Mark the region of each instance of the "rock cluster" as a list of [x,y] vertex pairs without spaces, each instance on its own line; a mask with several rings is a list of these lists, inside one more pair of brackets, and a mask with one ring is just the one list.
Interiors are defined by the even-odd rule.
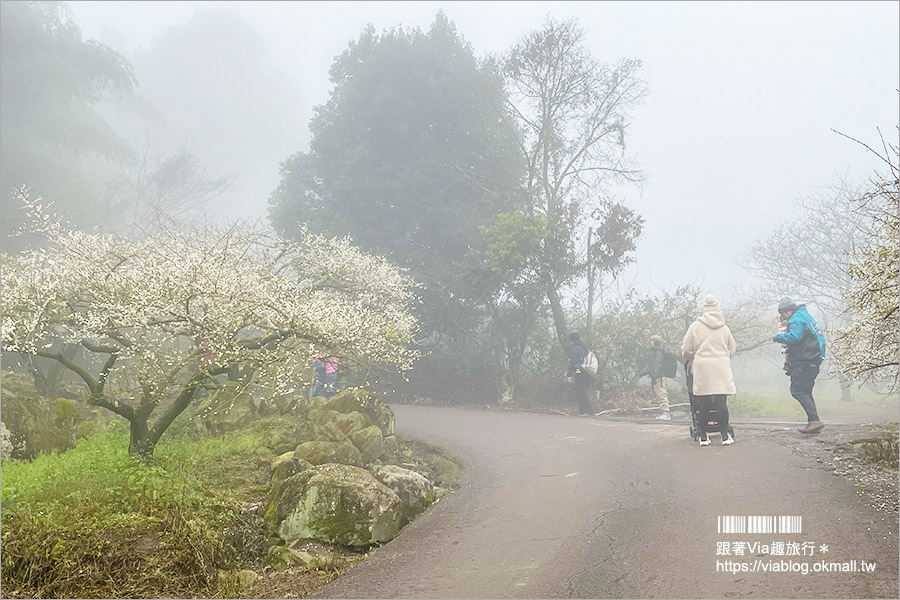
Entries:
[[[274,462],[270,493],[267,500],[264,521],[267,535],[274,544],[291,543],[301,540],[316,540],[327,543],[358,547],[387,542],[436,499],[434,485],[420,473],[391,464],[398,459],[399,445],[394,435],[394,415],[388,406],[358,389],[340,391],[330,400],[315,398],[294,404],[292,409],[298,417],[298,427],[290,433],[295,447],[280,454]],[[279,439],[277,444],[288,443]]]
[[46,398],[38,395],[28,377],[22,374],[4,372],[2,380],[2,429],[2,458],[32,459],[42,452],[61,453],[74,447],[76,439],[76,421],[78,408],[76,402],[69,398]]

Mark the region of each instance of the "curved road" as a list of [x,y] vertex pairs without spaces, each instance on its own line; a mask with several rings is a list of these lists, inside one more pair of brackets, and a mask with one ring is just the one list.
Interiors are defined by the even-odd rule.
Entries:
[[[399,432],[443,445],[466,461],[466,469],[457,491],[441,499],[391,542],[373,552],[365,561],[320,591],[321,598],[746,598],[898,598],[898,540],[891,520],[867,506],[849,483],[766,438],[764,430],[737,427],[735,445],[723,448],[715,437],[711,447],[699,448],[688,436],[686,425],[670,423],[647,424],[537,414],[394,405]],[[798,515],[803,517],[802,534],[718,534],[718,515]],[[754,542],[770,545],[783,541],[787,553],[791,542],[814,544],[813,556],[786,556],[759,548],[736,555],[719,554],[719,543]],[[860,569],[862,560],[877,563],[873,572],[813,572],[815,563],[846,563]],[[762,564],[787,565],[808,566],[810,573],[760,571]],[[757,572],[721,572],[727,562],[752,564]]]

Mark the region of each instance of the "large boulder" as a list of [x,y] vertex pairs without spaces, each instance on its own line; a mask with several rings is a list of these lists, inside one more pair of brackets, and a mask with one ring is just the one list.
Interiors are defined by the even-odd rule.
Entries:
[[282,414],[298,417],[307,417],[309,410],[324,408],[328,401],[325,397],[308,397],[304,394],[295,392],[289,395],[277,398],[273,401],[280,406],[285,406],[282,410]]
[[349,388],[340,391],[325,405],[326,409],[344,413],[360,412],[368,416],[371,421],[380,428],[384,436],[394,435],[394,414],[388,405],[372,397],[364,390],[360,388]]
[[273,433],[266,441],[266,447],[270,449],[273,453],[279,456],[289,452],[292,453],[296,448],[299,443],[318,439],[319,432],[307,423],[302,421],[296,423],[293,427],[280,429]]
[[327,464],[308,469],[281,482],[274,488],[264,520],[267,531],[276,533],[284,541],[315,539],[323,542],[351,546],[365,546],[386,542],[395,537],[406,522],[406,507],[395,492],[381,483],[368,471],[352,466],[337,464]]
[[366,415],[360,412],[352,412],[348,413],[337,413],[335,424],[348,436],[353,432],[365,429],[374,425],[371,419]]
[[271,486],[307,469],[312,468],[312,464],[304,460],[296,458],[295,452],[286,452],[277,457],[272,465],[272,469]]
[[373,425],[371,419],[366,415],[360,412],[354,412],[344,413],[328,409],[313,409],[308,412],[307,417],[309,421],[321,426],[326,426],[331,423],[335,425],[347,436],[354,431],[360,430]]
[[362,456],[359,450],[348,440],[342,441],[315,441],[305,442],[297,446],[294,455],[295,459],[309,462],[313,465],[320,465],[328,463],[337,463],[357,466],[362,464]]
[[67,398],[46,398],[39,395],[28,375],[4,372],[2,376],[2,421],[8,430],[5,439],[9,458],[24,459],[31,459],[43,452],[63,452],[74,447],[76,439],[75,434],[75,423],[78,411],[78,405],[74,400]]
[[402,501],[407,511],[406,516],[410,520],[427,508],[435,500],[435,492],[433,484],[425,477],[417,472],[394,465],[383,465],[372,469],[373,476],[383,484],[394,491]]
[[338,425],[338,424],[332,421],[327,421],[322,424],[308,422],[309,428],[310,426],[315,433],[316,437],[309,441],[324,440],[335,442],[347,442],[349,441],[346,435]]
[[219,434],[238,430],[249,426],[257,417],[257,404],[252,394],[247,391],[245,386],[235,382],[228,382],[207,397],[197,408],[193,418],[199,428],[213,434]]
[[278,455],[296,449],[298,445],[304,442],[322,441],[347,442],[347,437],[335,422],[326,422],[324,426],[307,420],[293,419],[295,424],[291,427],[278,429],[266,442],[266,446]]
[[383,449],[383,439],[382,432],[375,424],[365,428],[350,432],[348,436],[352,444],[360,451],[362,464],[366,465],[370,464],[382,455]]

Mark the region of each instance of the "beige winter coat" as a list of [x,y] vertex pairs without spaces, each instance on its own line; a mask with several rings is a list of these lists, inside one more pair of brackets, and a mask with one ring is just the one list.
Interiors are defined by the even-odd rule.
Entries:
[[733,396],[736,392],[730,360],[736,349],[734,337],[725,323],[724,318],[717,302],[713,299],[707,298],[707,302],[703,304],[703,315],[691,324],[683,340],[682,351],[685,361],[693,361],[692,369],[693,375],[693,394],[699,396],[724,394]]

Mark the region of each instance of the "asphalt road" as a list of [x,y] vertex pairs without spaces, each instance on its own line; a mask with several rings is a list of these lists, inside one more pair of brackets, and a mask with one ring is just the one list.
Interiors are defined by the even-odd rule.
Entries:
[[[320,591],[320,597],[347,598],[857,598],[898,598],[898,539],[888,519],[867,505],[852,485],[767,438],[764,428],[736,429],[736,444],[724,448],[716,438],[710,447],[700,448],[689,438],[686,425],[670,423],[636,423],[550,415],[395,405],[398,432],[444,445],[467,463],[458,490],[440,500],[388,544],[376,550],[358,566]],[[801,534],[718,534],[717,517],[721,515],[797,515],[803,518]],[[718,543],[755,542],[772,546],[772,541],[800,544],[801,556],[766,553],[760,548],[724,556]],[[815,563],[838,563],[861,569],[860,561],[875,562],[874,572],[816,572]],[[763,564],[801,568],[804,562],[810,572],[759,572]],[[722,572],[727,562],[746,563],[758,572]]]

